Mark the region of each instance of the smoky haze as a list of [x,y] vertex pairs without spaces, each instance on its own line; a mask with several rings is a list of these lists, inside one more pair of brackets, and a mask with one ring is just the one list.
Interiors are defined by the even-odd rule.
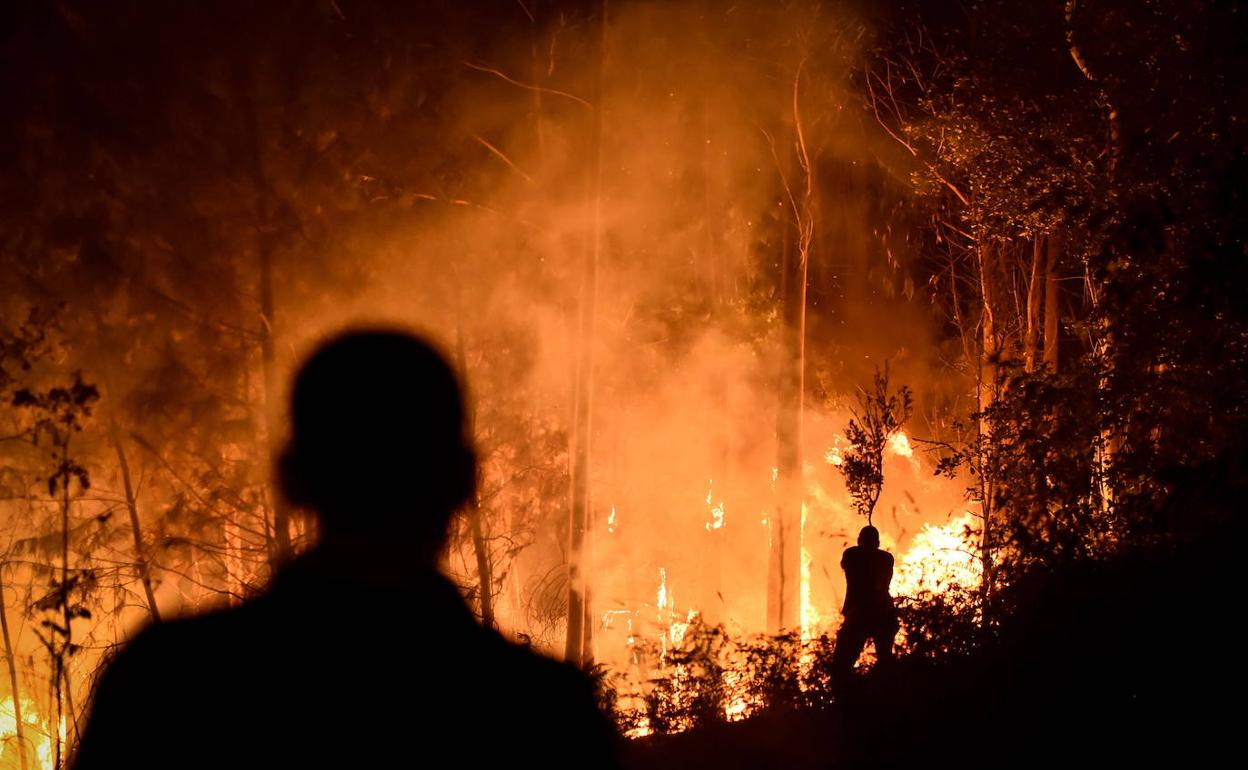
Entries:
[[[329,2],[309,19],[291,7],[134,8],[108,18],[89,4],[20,19],[7,48],[36,62],[36,76],[26,86],[7,79],[19,117],[7,130],[25,159],[5,188],[12,248],[34,256],[5,278],[4,311],[13,318],[40,307],[54,353],[34,370],[49,382],[76,368],[104,394],[77,447],[104,499],[77,502],[73,515],[89,529],[94,517],[117,514],[73,544],[77,564],[116,561],[128,544],[121,505],[123,482],[108,425],[118,423],[137,483],[134,508],[148,536],[156,600],[169,615],[246,597],[266,580],[277,501],[266,483],[290,370],[318,339],[349,324],[382,321],[425,331],[463,368],[472,396],[483,467],[478,540],[465,522],[456,533],[446,566],[476,602],[478,547],[491,555],[494,612],[502,629],[557,654],[563,646],[569,560],[580,565],[590,593],[597,659],[627,669],[630,635],[657,634],[692,610],[741,634],[765,631],[769,515],[773,508],[786,239],[796,190],[810,182],[818,211],[809,262],[800,466],[810,632],[833,629],[843,591],[838,556],[861,524],[827,452],[841,445],[855,393],[887,359],[895,382],[913,387],[918,407],[907,433],[933,437],[970,387],[941,363],[942,326],[909,276],[914,247],[893,234],[905,228],[908,171],[851,84],[873,39],[869,23],[850,8],[768,3],[611,3],[604,30],[596,6],[502,3],[481,6],[487,25],[448,4],[412,11]],[[962,514],[963,483],[937,479],[917,442],[912,457],[890,450],[877,517],[887,546],[903,552],[922,524]],[[590,532],[580,553],[569,553],[568,507],[577,364],[584,344],[591,350]],[[120,570],[108,612],[78,622],[83,643],[96,654],[148,617],[133,570]],[[31,494],[0,504],[30,554],[39,551],[50,501]],[[85,695],[90,664],[79,658],[76,694]],[[809,167],[794,159],[797,129],[808,146]],[[592,329],[579,315],[593,297]],[[311,534],[295,521],[295,546]]]

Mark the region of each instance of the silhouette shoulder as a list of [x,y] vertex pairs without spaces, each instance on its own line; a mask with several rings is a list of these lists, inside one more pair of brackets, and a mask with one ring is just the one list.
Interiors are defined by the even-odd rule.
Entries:
[[495,692],[509,692],[521,702],[514,704],[522,715],[515,725],[527,734],[526,739],[539,735],[546,736],[553,727],[566,737],[554,743],[544,740],[541,753],[548,754],[556,767],[577,766],[589,759],[591,766],[615,766],[610,763],[616,752],[618,738],[614,726],[598,706],[595,689],[589,677],[573,666],[553,659],[506,640],[494,631],[488,631],[498,668]]
[[238,610],[229,610],[194,618],[173,620],[144,628],[123,646],[105,667],[93,692],[91,716],[78,744],[72,764],[74,768],[116,767],[143,768],[164,766],[169,755],[163,738],[174,735],[177,720],[183,715],[176,705],[179,692],[193,691],[213,665],[212,660],[221,656],[221,629]]

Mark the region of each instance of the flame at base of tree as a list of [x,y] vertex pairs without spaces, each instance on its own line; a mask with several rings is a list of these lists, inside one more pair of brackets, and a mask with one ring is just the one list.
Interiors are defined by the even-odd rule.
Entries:
[[[35,770],[54,770],[55,752],[53,736],[48,722],[41,718],[35,702],[25,698],[21,700],[22,732],[25,742],[27,766]],[[18,744],[18,732],[13,697],[7,697],[0,701],[0,770],[17,770],[23,766],[21,759],[21,749]],[[66,724],[62,723],[59,732],[59,738],[63,744],[67,736]]]

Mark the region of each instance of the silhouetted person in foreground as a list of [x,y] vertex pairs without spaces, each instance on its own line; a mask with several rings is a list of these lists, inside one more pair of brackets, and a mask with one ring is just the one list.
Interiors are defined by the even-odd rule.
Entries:
[[280,464],[281,483],[290,500],[315,514],[321,538],[313,549],[279,570],[265,594],[234,609],[148,627],[116,658],[101,679],[75,761],[75,768],[284,767],[396,768],[429,766],[580,768],[614,766],[614,731],[597,707],[588,680],[572,668],[532,653],[479,626],[453,584],[438,572],[437,563],[454,512],[474,493],[476,458],[467,438],[460,385],[444,359],[423,341],[398,331],[357,331],[340,336],[321,347],[302,368],[293,387],[291,440]]
[[842,611],[843,621],[837,635],[833,658],[834,675],[843,682],[850,672],[869,639],[873,642],[879,664],[888,666],[893,660],[894,638],[898,629],[897,615],[889,589],[893,573],[894,559],[891,553],[880,549],[879,532],[874,526],[866,526],[859,533],[856,545],[845,549],[841,562],[846,578],[846,597]]

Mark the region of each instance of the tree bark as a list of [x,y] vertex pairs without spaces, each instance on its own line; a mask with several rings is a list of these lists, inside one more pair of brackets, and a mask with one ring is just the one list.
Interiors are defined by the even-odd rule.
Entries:
[[[492,568],[483,526],[478,487],[474,482],[471,496],[468,502],[468,520],[478,575],[478,590],[480,611],[483,625],[488,628],[495,628],[496,624],[493,603],[493,581]],[[467,390],[468,375],[462,317],[462,303],[459,304],[456,330],[456,355],[463,388]],[[469,392],[468,404],[466,412],[468,435],[475,437],[475,401]]]
[[[977,385],[979,407],[982,412],[992,405],[999,394],[998,382],[1001,347],[997,322],[997,310],[998,244],[980,243],[977,249],[982,309],[981,318],[981,343],[979,347],[980,364]],[[984,622],[988,622],[994,567],[995,529],[993,500],[995,493],[992,470],[986,466],[987,458],[983,451],[983,442],[990,439],[990,430],[984,418],[976,419],[978,478],[980,488],[982,528],[980,550],[982,568],[981,595]]]
[[65,698],[66,720],[67,723],[66,738],[67,743],[71,732],[70,727],[72,727],[72,734],[75,745],[80,739],[80,737],[77,714],[74,703],[71,678],[69,673],[68,664],[62,670],[64,696]]
[[981,411],[993,403],[1000,394],[1000,366],[1002,353],[1001,332],[997,323],[1000,309],[998,305],[999,293],[1000,262],[999,245],[989,243],[980,245],[978,249],[981,297],[982,302],[981,337],[981,378],[979,404]]
[[58,471],[61,481],[61,521],[62,537],[61,541],[60,598],[64,636],[63,645],[59,651],[55,647],[55,630],[48,636],[52,640],[53,678],[56,712],[56,722],[54,727],[55,755],[54,768],[64,767],[64,741],[61,737],[59,727],[63,720],[66,694],[65,675],[68,659],[73,650],[72,635],[72,617],[70,605],[69,564],[70,521],[70,505],[69,438],[67,434],[59,441],[59,453],[60,465]]
[[1040,348],[1042,293],[1046,287],[1045,280],[1045,264],[1047,263],[1043,236],[1036,235],[1032,242],[1032,253],[1027,287],[1026,320],[1024,343],[1024,368],[1027,373],[1034,372],[1041,353]]
[[1049,234],[1046,240],[1045,288],[1043,361],[1049,372],[1056,374],[1059,370],[1060,331],[1059,288],[1057,269],[1057,263],[1060,258],[1061,246],[1060,235],[1056,232]]
[[525,9],[529,12],[532,80],[534,87],[530,90],[532,103],[534,135],[539,168],[544,168],[545,150],[545,137],[543,92],[542,83],[544,79],[541,64],[539,26],[537,22],[538,2],[534,0],[531,10]]
[[132,482],[128,460],[115,418],[110,416],[109,425],[110,439],[117,457],[122,476],[126,504],[135,551],[135,557],[140,579],[153,623],[157,623],[161,621],[150,576],[150,570],[143,541],[136,497]]
[[768,628],[773,632],[799,627],[800,623],[803,489],[801,475],[801,456],[804,391],[805,334],[808,269],[814,233],[814,171],[808,154],[800,108],[800,88],[804,58],[795,71],[792,88],[793,145],[795,165],[799,172],[800,187],[790,182],[783,168],[779,169],[792,215],[791,224],[786,225],[783,245],[781,287],[782,321],[781,357],[778,379],[776,501],[769,524]]
[[800,453],[803,392],[804,281],[805,271],[791,238],[784,239],[785,253],[782,263],[782,302],[783,322],[780,366],[778,379],[777,438],[777,455],[774,485],[775,503],[769,521],[768,629],[774,633],[795,627],[799,621],[801,537]]
[[590,142],[590,163],[588,187],[592,211],[591,227],[587,239],[579,303],[578,340],[571,455],[569,543],[568,548],[568,613],[565,661],[583,667],[592,657],[592,622],[584,561],[586,533],[591,523],[589,474],[590,466],[590,441],[592,434],[593,346],[598,282],[598,267],[601,245],[601,187],[602,83],[605,55],[607,0],[602,0],[599,6],[597,60],[594,73]]
[[[276,467],[278,450],[276,443],[275,421],[273,412],[279,400],[276,370],[276,359],[274,337],[275,315],[272,280],[273,245],[271,236],[264,231],[268,223],[262,222],[258,238],[260,280],[261,344],[264,396],[263,413],[265,417],[270,467]],[[283,495],[273,482],[269,487],[273,513],[273,538],[272,558],[275,563],[281,563],[290,556],[290,512]]]
[[28,770],[27,746],[25,736],[25,729],[21,707],[21,695],[13,645],[7,615],[7,605],[4,598],[4,587],[3,570],[6,564],[0,561],[0,634],[3,640],[5,660],[8,667],[15,725],[15,738],[18,744],[18,751],[21,770]]

